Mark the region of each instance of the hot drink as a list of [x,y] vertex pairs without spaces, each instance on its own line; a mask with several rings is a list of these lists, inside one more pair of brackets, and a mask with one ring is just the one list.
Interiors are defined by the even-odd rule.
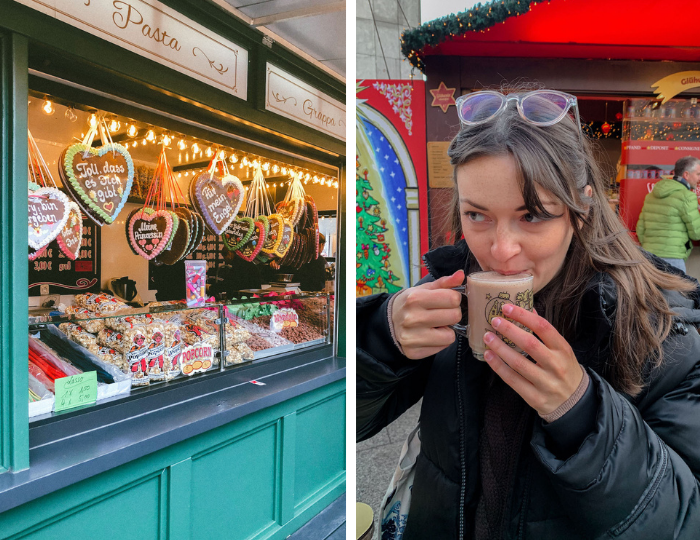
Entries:
[[475,357],[480,360],[484,360],[483,355],[486,349],[483,339],[484,335],[487,331],[492,332],[517,351],[524,354],[521,349],[494,329],[490,324],[493,318],[498,316],[516,324],[530,333],[531,330],[504,316],[502,310],[503,306],[507,304],[513,304],[531,311],[533,304],[533,277],[529,274],[503,275],[492,271],[490,272],[478,272],[470,274],[467,278],[466,292],[468,299],[468,325],[455,325],[455,330],[459,333],[468,337],[470,346]]

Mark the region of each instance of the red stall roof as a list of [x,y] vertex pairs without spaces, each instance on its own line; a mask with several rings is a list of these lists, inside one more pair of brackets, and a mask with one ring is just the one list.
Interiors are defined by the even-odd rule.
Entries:
[[433,55],[446,55],[494,57],[584,58],[589,59],[680,61],[689,62],[700,61],[700,33],[698,29],[698,0],[553,0],[536,3],[526,0],[495,0],[463,12],[431,21],[405,33],[402,37],[402,51],[415,67],[422,67],[423,58]]

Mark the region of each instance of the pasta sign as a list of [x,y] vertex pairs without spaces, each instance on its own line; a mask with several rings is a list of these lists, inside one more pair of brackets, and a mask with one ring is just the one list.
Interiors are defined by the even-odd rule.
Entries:
[[243,99],[247,99],[247,77],[248,51],[192,21],[157,0],[62,0],[52,3],[56,7],[52,7],[42,0],[16,0],[16,1],[128,50]]

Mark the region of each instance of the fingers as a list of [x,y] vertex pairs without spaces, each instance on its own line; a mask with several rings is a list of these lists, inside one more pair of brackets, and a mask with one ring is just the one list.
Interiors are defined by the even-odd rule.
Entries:
[[[536,400],[538,392],[532,384],[515,369],[507,363],[492,350],[487,350],[484,355],[484,359],[498,376],[524,399],[528,404],[532,405],[533,401]],[[530,362],[523,357],[522,360]]]
[[464,281],[464,270],[459,270],[450,276],[446,276],[438,279],[432,282],[426,283],[418,287],[421,288],[430,290],[439,289],[450,289],[457,286],[461,285]]
[[[550,349],[563,350],[568,349],[568,344],[550,322],[536,314],[511,304],[506,304],[503,308],[504,315],[532,330],[542,341],[545,347]],[[521,346],[525,350],[531,355],[530,351]]]
[[407,357],[414,359],[420,359],[437,353],[452,344],[456,338],[454,331],[445,327],[439,328],[421,328],[405,331],[397,332],[397,337]]
[[529,382],[534,384],[538,380],[541,369],[537,365],[520,353],[512,348],[491,332],[487,332],[484,337],[484,341],[491,351],[497,355],[508,366]]
[[418,287],[406,290],[403,294],[403,305],[410,307],[420,307],[427,310],[459,308],[463,296],[460,292],[449,289],[443,289],[427,290]]

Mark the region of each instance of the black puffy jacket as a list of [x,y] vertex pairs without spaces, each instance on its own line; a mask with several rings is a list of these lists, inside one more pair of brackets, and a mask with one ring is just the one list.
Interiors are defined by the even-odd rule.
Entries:
[[[607,274],[598,273],[589,283],[582,305],[577,336],[570,343],[580,363],[587,369],[599,404],[594,428],[571,456],[557,459],[541,420],[533,412],[530,430],[520,455],[505,531],[504,539],[565,540],[612,538],[641,540],[700,539],[700,336],[692,325],[700,321],[698,303],[675,292],[666,294],[670,305],[679,314],[671,334],[663,344],[666,362],[660,370],[649,370],[646,389],[635,399],[617,392],[597,373],[608,358],[617,287]],[[491,368],[473,358],[467,341],[461,338],[433,357],[417,362],[402,356],[391,340],[386,314],[388,294],[357,299],[357,428],[359,441],[374,435],[423,397],[420,419],[422,448],[418,459],[405,540],[437,540],[467,539],[473,536],[475,510],[480,493],[479,464],[479,406]],[[433,279],[465,267],[467,247],[462,243],[437,249],[424,257]],[[667,269],[664,262],[654,258],[654,263]]]

